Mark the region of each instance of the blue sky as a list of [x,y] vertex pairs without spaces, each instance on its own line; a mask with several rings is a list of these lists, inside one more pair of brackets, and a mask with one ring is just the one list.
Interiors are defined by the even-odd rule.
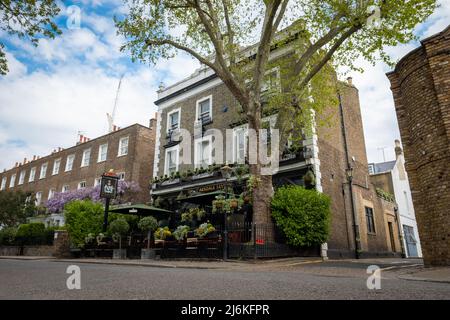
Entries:
[[[146,125],[156,111],[154,104],[157,89],[161,81],[168,84],[178,81],[194,72],[198,65],[196,61],[185,55],[181,55],[169,61],[161,61],[155,66],[133,63],[127,54],[118,52],[123,39],[117,36],[112,17],[122,15],[127,11],[122,0],[80,0],[76,1],[60,1],[61,15],[56,19],[64,34],[53,40],[42,39],[37,49],[27,42],[0,32],[0,39],[5,45],[9,63],[10,73],[0,79],[0,169],[12,167],[16,161],[22,162],[24,158],[30,159],[34,155],[45,156],[58,147],[66,148],[75,144],[79,130],[92,139],[107,132],[106,113],[112,111],[117,86],[122,73],[124,77],[119,97],[116,125],[123,127],[136,123]],[[365,70],[364,74],[353,73],[354,83],[359,89],[368,156],[370,161],[383,161],[381,147],[389,147],[385,151],[387,160],[394,158],[393,145],[399,135],[392,96],[385,73],[390,69],[380,63],[375,66],[359,61]],[[450,22],[450,0],[440,0],[441,6],[427,22],[417,27],[417,34],[423,38],[443,30]],[[67,29],[67,22],[70,17],[68,9],[72,4],[80,8],[80,29]],[[393,58],[398,59],[416,47],[416,42],[407,45],[388,49]]]

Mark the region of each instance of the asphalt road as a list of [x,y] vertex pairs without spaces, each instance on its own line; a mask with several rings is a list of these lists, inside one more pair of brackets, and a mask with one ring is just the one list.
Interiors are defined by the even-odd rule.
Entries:
[[281,268],[255,268],[250,266],[241,270],[202,270],[192,269],[86,264],[79,264],[81,272],[81,290],[67,290],[66,281],[69,276],[66,271],[70,263],[46,260],[30,261],[8,260],[0,260],[0,299],[191,299],[195,300],[208,299],[375,299],[441,299],[450,300],[450,284],[412,281],[398,279],[396,271],[382,271],[381,290],[368,290],[366,285],[367,277],[365,264],[327,263],[293,266]]

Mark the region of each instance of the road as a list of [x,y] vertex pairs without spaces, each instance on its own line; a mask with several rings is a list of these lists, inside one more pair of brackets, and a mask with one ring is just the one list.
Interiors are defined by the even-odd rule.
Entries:
[[0,299],[191,299],[195,300],[210,299],[380,299],[450,299],[450,284],[404,280],[397,278],[399,270],[381,271],[381,290],[368,290],[366,284],[367,278],[366,265],[343,262],[332,262],[280,267],[261,267],[249,265],[241,269],[207,270],[172,268],[86,264],[79,264],[81,272],[81,290],[67,290],[66,281],[69,276],[66,272],[67,268],[71,263],[48,260],[27,261],[13,260],[0,260]]

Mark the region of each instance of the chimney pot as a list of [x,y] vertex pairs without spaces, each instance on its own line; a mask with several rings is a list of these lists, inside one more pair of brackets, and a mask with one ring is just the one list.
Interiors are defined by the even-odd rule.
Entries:
[[399,156],[403,154],[403,150],[401,146],[401,142],[397,139],[396,141],[395,139],[395,150],[396,158],[398,159]]
[[347,81],[349,85],[353,85],[353,78],[352,77],[348,77],[347,80]]

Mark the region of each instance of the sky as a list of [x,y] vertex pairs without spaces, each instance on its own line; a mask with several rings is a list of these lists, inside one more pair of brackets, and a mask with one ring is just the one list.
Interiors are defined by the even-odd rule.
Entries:
[[[119,79],[124,75],[118,100],[115,124],[122,128],[137,123],[147,126],[157,109],[154,103],[160,82],[169,85],[190,75],[200,65],[184,53],[169,61],[160,61],[154,66],[131,62],[129,55],[118,50],[125,40],[117,35],[112,17],[122,15],[127,11],[122,0],[79,0],[59,2],[61,13],[56,20],[64,34],[52,40],[42,39],[36,48],[31,43],[0,32],[0,41],[4,43],[10,71],[7,76],[0,76],[0,170],[12,168],[16,162],[23,162],[23,158],[32,159],[34,154],[43,157],[59,147],[67,148],[74,145],[80,132],[91,139],[107,133],[108,127],[106,113],[112,113]],[[362,60],[358,62],[364,69],[364,73],[351,73],[354,83],[359,90],[366,144],[369,162],[379,162],[394,159],[394,140],[400,138],[390,85],[385,75],[390,69],[381,62],[373,66]],[[434,34],[448,26],[450,19],[450,0],[440,0],[441,5],[427,21],[416,28],[416,33],[421,39]],[[391,56],[397,60],[419,45],[414,43],[387,49]],[[80,10],[80,28],[75,28],[77,20],[72,19],[74,11],[72,5],[76,5]]]

